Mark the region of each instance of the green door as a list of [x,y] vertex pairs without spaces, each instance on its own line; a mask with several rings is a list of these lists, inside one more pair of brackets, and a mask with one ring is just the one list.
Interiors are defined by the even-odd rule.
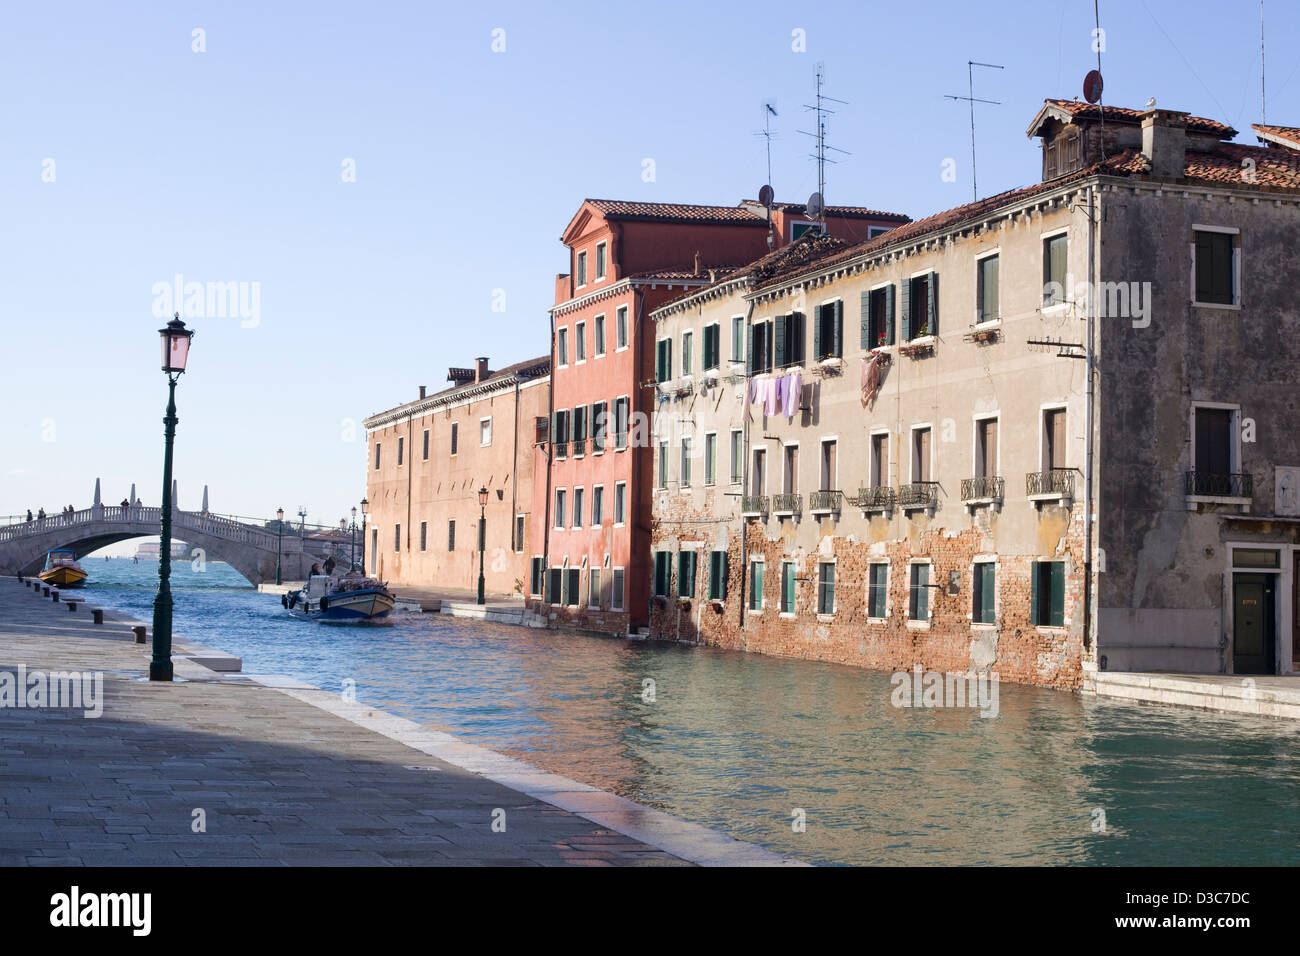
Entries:
[[1234,610],[1234,645],[1233,658],[1234,672],[1238,674],[1275,674],[1276,621],[1275,610],[1275,576],[1251,573],[1234,574],[1233,590]]

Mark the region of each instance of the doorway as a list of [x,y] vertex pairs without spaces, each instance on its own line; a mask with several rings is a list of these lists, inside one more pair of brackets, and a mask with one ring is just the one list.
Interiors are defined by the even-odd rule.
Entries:
[[1233,669],[1235,674],[1276,674],[1277,627],[1275,596],[1277,575],[1261,573],[1234,573],[1233,580],[1234,627],[1233,632]]

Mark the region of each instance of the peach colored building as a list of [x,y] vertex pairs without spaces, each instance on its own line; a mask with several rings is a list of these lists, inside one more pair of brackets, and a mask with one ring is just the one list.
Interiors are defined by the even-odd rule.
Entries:
[[368,432],[367,497],[371,505],[365,544],[366,568],[394,585],[476,589],[479,570],[479,489],[488,489],[485,522],[484,571],[486,591],[495,594],[523,593],[528,578],[534,449],[538,419],[545,422],[550,396],[550,360],[544,355],[491,372],[487,358],[477,358],[475,368],[450,368],[451,387],[428,396],[423,386],[417,399],[364,420]]

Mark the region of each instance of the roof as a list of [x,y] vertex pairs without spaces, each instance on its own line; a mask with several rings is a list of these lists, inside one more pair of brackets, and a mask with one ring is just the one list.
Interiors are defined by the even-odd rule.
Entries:
[[682,281],[687,280],[707,280],[710,272],[716,277],[734,272],[741,267],[733,265],[723,266],[714,266],[702,265],[700,273],[696,273],[693,268],[689,268],[674,270],[670,269],[656,270],[634,274],[626,278],[633,279],[653,279]]
[[643,220],[709,224],[720,223],[751,225],[766,225],[764,219],[741,207],[595,199],[584,200],[601,211],[607,219]]
[[[865,207],[828,205],[824,207],[825,214],[841,218],[880,219],[896,221],[901,223],[911,221],[910,217],[904,214],[876,210]],[[772,204],[774,208],[796,215],[806,214],[806,204],[800,203],[777,203]],[[752,200],[744,201],[754,205],[762,205]]]
[[513,364],[490,373],[489,377],[480,382],[468,382],[446,388],[410,402],[376,413],[365,420],[366,427],[372,427],[369,423],[381,417],[403,414],[424,407],[433,407],[454,400],[462,395],[468,396],[479,390],[487,390],[513,382],[516,378],[527,381],[550,373],[550,354]]
[[[1048,98],[1044,102],[1044,106],[1035,117],[1026,133],[1031,136],[1037,135],[1037,131],[1044,119],[1055,109],[1063,111],[1073,120],[1097,121],[1130,125],[1138,125],[1149,110],[1142,110],[1070,100]],[[1211,134],[1226,140],[1236,136],[1238,131],[1227,125],[1207,118],[1189,115],[1185,125],[1189,132]]]
[[1258,140],[1294,149],[1300,149],[1300,127],[1294,127],[1252,124],[1252,129],[1256,132]]

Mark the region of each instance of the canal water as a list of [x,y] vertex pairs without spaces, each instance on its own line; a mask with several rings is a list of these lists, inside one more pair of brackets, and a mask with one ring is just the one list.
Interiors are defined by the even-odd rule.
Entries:
[[[1300,771],[1295,723],[1099,701],[1059,692],[1001,684],[996,718],[982,718],[975,709],[903,709],[892,706],[890,675],[831,665],[475,622],[407,612],[388,628],[331,627],[287,618],[278,597],[259,594],[228,566],[174,564],[175,632],[242,657],[247,673],[288,674],[337,692],[352,680],[358,700],[446,731],[544,768],[813,863],[911,865],[923,864],[1300,865]],[[148,621],[156,584],[156,562],[87,558],[90,600]]]

